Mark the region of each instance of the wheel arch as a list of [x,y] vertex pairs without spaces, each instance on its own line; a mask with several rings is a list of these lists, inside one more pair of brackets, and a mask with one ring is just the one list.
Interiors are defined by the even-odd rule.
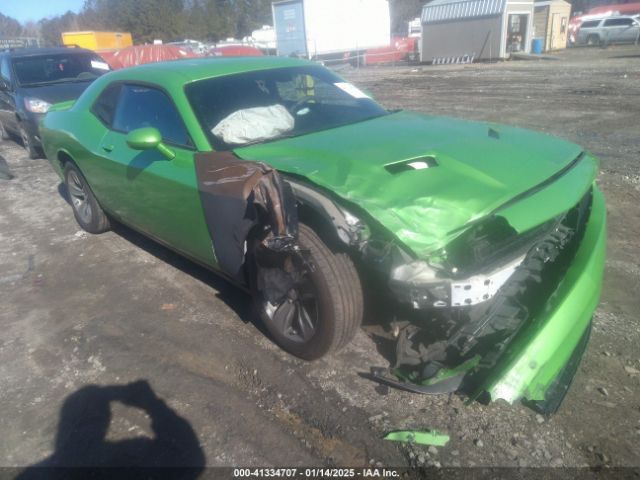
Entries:
[[312,229],[330,249],[333,253],[340,252],[344,252],[348,249],[346,244],[340,240],[335,226],[327,215],[326,211],[321,210],[317,205],[313,205],[305,202],[298,202],[298,216],[299,222],[306,225]]
[[65,149],[59,149],[56,155],[55,160],[57,162],[57,166],[62,174],[67,163],[72,163],[76,168],[80,169],[77,163],[74,159],[72,155]]
[[600,35],[597,33],[590,33],[589,35],[588,33],[586,40],[587,44],[589,44],[591,39],[591,41],[593,41],[592,45],[596,45],[600,44],[602,40],[601,39]]
[[365,219],[357,218],[348,212],[328,195],[310,185],[295,181],[295,179],[287,178],[287,182],[291,185],[297,201],[299,221],[309,226],[334,253],[351,253],[352,249],[358,247],[360,241],[359,234],[359,226],[352,221],[361,222]]

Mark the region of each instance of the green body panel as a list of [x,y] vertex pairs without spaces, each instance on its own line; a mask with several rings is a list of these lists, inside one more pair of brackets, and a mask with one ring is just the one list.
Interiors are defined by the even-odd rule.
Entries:
[[[281,171],[302,178],[331,192],[339,202],[357,204],[419,258],[427,259],[438,252],[473,223],[493,213],[503,216],[517,232],[524,232],[572,208],[594,183],[598,165],[596,159],[585,153],[569,170],[565,168],[581,155],[581,147],[556,138],[517,128],[398,111],[386,116],[321,132],[235,149],[240,158],[264,162]],[[40,127],[46,154],[61,177],[60,155],[67,155],[77,163],[102,206],[114,216],[181,252],[215,269],[217,265],[205,219],[199,194],[194,164],[195,152],[213,150],[197,120],[185,94],[185,84],[201,79],[248,71],[311,64],[300,60],[268,57],[260,58],[199,59],[151,64],[110,73],[97,79],[77,101],[53,106]],[[483,388],[496,398],[512,401],[523,396],[532,400],[543,400],[545,392],[569,358],[586,328],[598,302],[604,261],[606,234],[605,206],[601,195],[595,187],[593,207],[584,239],[567,274],[540,316],[528,323],[493,370]],[[176,158],[169,160],[158,148],[140,151],[128,147],[124,133],[109,131],[89,110],[97,97],[112,80],[159,85],[173,100],[194,143],[194,150],[167,145]],[[437,166],[391,174],[384,166],[426,156],[434,158]]]
[[53,105],[49,108],[48,112],[61,111],[67,110],[73,106],[75,104],[76,100],[68,100],[70,101],[60,102],[58,103]]
[[[488,136],[490,125],[456,119],[400,112],[383,117],[344,127],[280,141],[237,149],[236,154],[245,159],[264,161],[282,171],[302,176],[365,209],[419,257],[426,258],[461,233],[466,225],[485,216],[519,194],[548,179],[573,161],[582,152],[578,146],[556,138],[517,128],[499,126],[499,139]],[[572,207],[578,200],[577,191],[585,192],[595,176],[598,162],[586,158],[566,197],[554,194],[548,209],[540,208],[533,217],[531,211],[511,209],[508,220],[525,230],[532,222],[536,225]],[[431,155],[439,164],[435,167],[392,174],[385,169],[385,165]]]
[[552,297],[548,301],[544,313],[528,324],[526,328],[510,346],[506,355],[494,369],[483,388],[490,393],[492,400],[501,399],[512,402],[521,397],[531,400],[544,400],[546,391],[571,356],[589,324],[599,301],[606,253],[606,210],[603,197],[597,188],[594,188],[594,197],[591,215],[580,247],[571,266]]
[[401,442],[413,444],[428,445],[443,447],[448,443],[450,439],[449,435],[437,432],[437,431],[394,431],[388,433],[384,438],[384,440]]
[[[131,148],[126,144],[127,134],[108,130],[89,110],[96,98],[108,82],[101,78],[71,108],[59,111],[55,109],[45,117],[41,129],[46,154],[49,159],[58,159],[60,151],[68,154],[78,166],[88,180],[97,199],[105,210],[120,220],[203,264],[215,268],[216,262],[198,191],[194,163],[195,150],[172,146],[167,146],[177,156],[171,161],[157,149],[139,151]],[[181,113],[188,104],[183,97],[182,106],[179,94],[184,91],[176,85],[175,91],[167,90]],[[54,167],[62,178],[62,170],[59,162],[53,160]],[[194,118],[191,123],[192,128],[198,125]]]
[[122,133],[110,131],[105,134],[100,144],[110,147],[110,152],[98,151],[81,163],[80,168],[85,168],[97,196],[107,209],[120,219],[153,237],[161,240],[174,248],[208,264],[212,264],[213,256],[210,236],[205,221],[197,186],[194,163],[194,151],[174,146],[169,147],[176,156],[171,161],[157,149],[138,151],[129,148],[126,142],[127,136]]
[[523,232],[542,224],[546,221],[567,211],[577,204],[594,182],[598,167],[598,161],[593,157],[585,155],[579,162],[544,188],[514,203],[497,210],[496,214],[505,218],[519,232]]

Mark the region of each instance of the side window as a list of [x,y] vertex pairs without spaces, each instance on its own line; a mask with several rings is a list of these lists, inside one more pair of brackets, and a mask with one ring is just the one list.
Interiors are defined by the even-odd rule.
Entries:
[[597,27],[600,22],[601,21],[588,21],[582,23],[581,28],[593,28]]
[[632,24],[632,19],[628,18],[623,18],[619,19],[609,19],[605,21],[604,26],[607,27],[612,27],[631,26]]
[[183,122],[178,112],[168,96],[159,89],[140,85],[123,85],[113,123],[113,129],[126,133],[142,127],[154,127],[159,130],[164,140],[173,144],[187,146],[193,146]]
[[112,125],[119,96],[121,89],[121,84],[111,84],[103,91],[93,105],[92,110],[93,114],[99,119],[108,127]]

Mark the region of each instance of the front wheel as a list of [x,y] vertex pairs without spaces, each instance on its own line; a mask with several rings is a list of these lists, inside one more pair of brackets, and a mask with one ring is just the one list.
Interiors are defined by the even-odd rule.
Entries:
[[264,299],[258,291],[254,295],[254,302],[262,321],[279,346],[293,355],[306,360],[315,360],[343,347],[352,339],[361,323],[363,314],[363,294],[358,274],[350,258],[345,254],[332,252],[310,227],[299,225],[299,245],[304,250],[308,250],[310,254],[308,262],[312,267],[281,302],[274,304]]
[[30,159],[36,159],[40,158],[40,154],[35,144],[35,140],[32,135],[29,134],[24,125],[20,124],[19,127],[20,136],[24,147]]
[[64,176],[66,185],[74,215],[78,223],[85,231],[95,234],[102,233],[110,229],[109,219],[98,203],[85,178],[76,166],[72,162],[67,162],[64,168]]

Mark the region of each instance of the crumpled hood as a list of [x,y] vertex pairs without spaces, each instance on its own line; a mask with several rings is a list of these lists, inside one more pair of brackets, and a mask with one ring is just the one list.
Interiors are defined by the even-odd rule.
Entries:
[[[281,171],[302,176],[363,208],[419,256],[424,256],[445,245],[457,235],[466,224],[488,214],[509,200],[552,177],[579,156],[582,148],[557,138],[518,128],[405,112],[399,112],[368,121],[293,138],[236,149],[235,153],[244,159],[264,162]],[[423,156],[435,157],[437,165],[418,170],[410,169],[396,173],[389,172],[384,166]]]

